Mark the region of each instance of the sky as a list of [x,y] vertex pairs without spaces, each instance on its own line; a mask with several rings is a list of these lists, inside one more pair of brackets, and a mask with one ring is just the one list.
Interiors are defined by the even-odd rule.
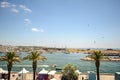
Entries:
[[66,48],[64,47],[73,48],[120,48],[120,0],[0,0],[0,44],[3,45],[24,46],[38,46],[55,47]]

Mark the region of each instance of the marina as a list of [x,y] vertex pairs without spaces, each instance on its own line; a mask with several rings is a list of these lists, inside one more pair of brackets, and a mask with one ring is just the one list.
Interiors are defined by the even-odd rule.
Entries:
[[[43,68],[47,69],[48,70],[55,70],[55,69],[59,72],[61,72],[62,67],[69,63],[74,64],[76,67],[77,65],[78,70],[83,73],[86,73],[88,71],[94,71],[96,70],[95,66],[94,61],[86,61],[80,60],[89,54],[79,53],[73,53],[67,54],[59,52],[60,53],[51,53],[53,54],[47,53],[46,53],[41,54],[47,58],[47,60],[43,62],[38,62],[37,71],[38,72]],[[115,72],[119,72],[120,70],[120,62],[106,61],[101,61],[100,72],[101,73],[107,73],[114,74]],[[19,63],[17,63],[13,65],[12,71],[20,71],[23,67],[30,71],[32,71],[32,61],[27,60],[23,60]],[[0,61],[0,67],[6,70],[7,70],[6,63],[2,61]],[[22,57],[24,57],[28,54],[27,52],[23,52],[19,55]],[[51,66],[51,64],[53,64],[56,66]]]

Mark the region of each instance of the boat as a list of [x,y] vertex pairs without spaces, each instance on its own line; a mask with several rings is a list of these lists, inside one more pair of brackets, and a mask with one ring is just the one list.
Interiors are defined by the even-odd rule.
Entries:
[[51,64],[50,67],[56,67],[56,65],[55,64]]
[[55,70],[62,70],[62,68],[58,67],[56,67]]
[[65,54],[70,54],[70,52],[65,52]]
[[66,54],[70,54],[70,51],[69,53],[66,46],[64,54],[65,53]]

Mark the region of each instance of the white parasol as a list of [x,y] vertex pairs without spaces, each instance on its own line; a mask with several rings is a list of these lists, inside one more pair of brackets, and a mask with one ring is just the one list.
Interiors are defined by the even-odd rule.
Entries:
[[39,73],[40,74],[47,74],[49,72],[43,68]]
[[57,72],[54,70],[51,71],[47,74],[52,75],[53,75]]
[[27,73],[30,72],[25,69],[26,68],[21,68],[23,69],[19,72],[17,73],[21,74],[23,73]]
[[82,73],[78,70],[74,71],[79,74],[80,74]]
[[4,70],[1,68],[0,69],[0,73],[8,73],[8,71]]

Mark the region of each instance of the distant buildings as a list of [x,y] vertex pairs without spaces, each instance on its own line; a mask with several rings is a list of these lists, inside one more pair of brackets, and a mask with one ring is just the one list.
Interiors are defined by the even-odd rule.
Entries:
[[28,52],[35,51],[42,52],[40,51],[45,52],[52,52],[61,51],[65,51],[65,49],[63,48],[50,48],[46,47],[34,46],[10,46],[6,45],[8,46],[0,45],[0,52],[6,52],[10,51],[19,52]]

